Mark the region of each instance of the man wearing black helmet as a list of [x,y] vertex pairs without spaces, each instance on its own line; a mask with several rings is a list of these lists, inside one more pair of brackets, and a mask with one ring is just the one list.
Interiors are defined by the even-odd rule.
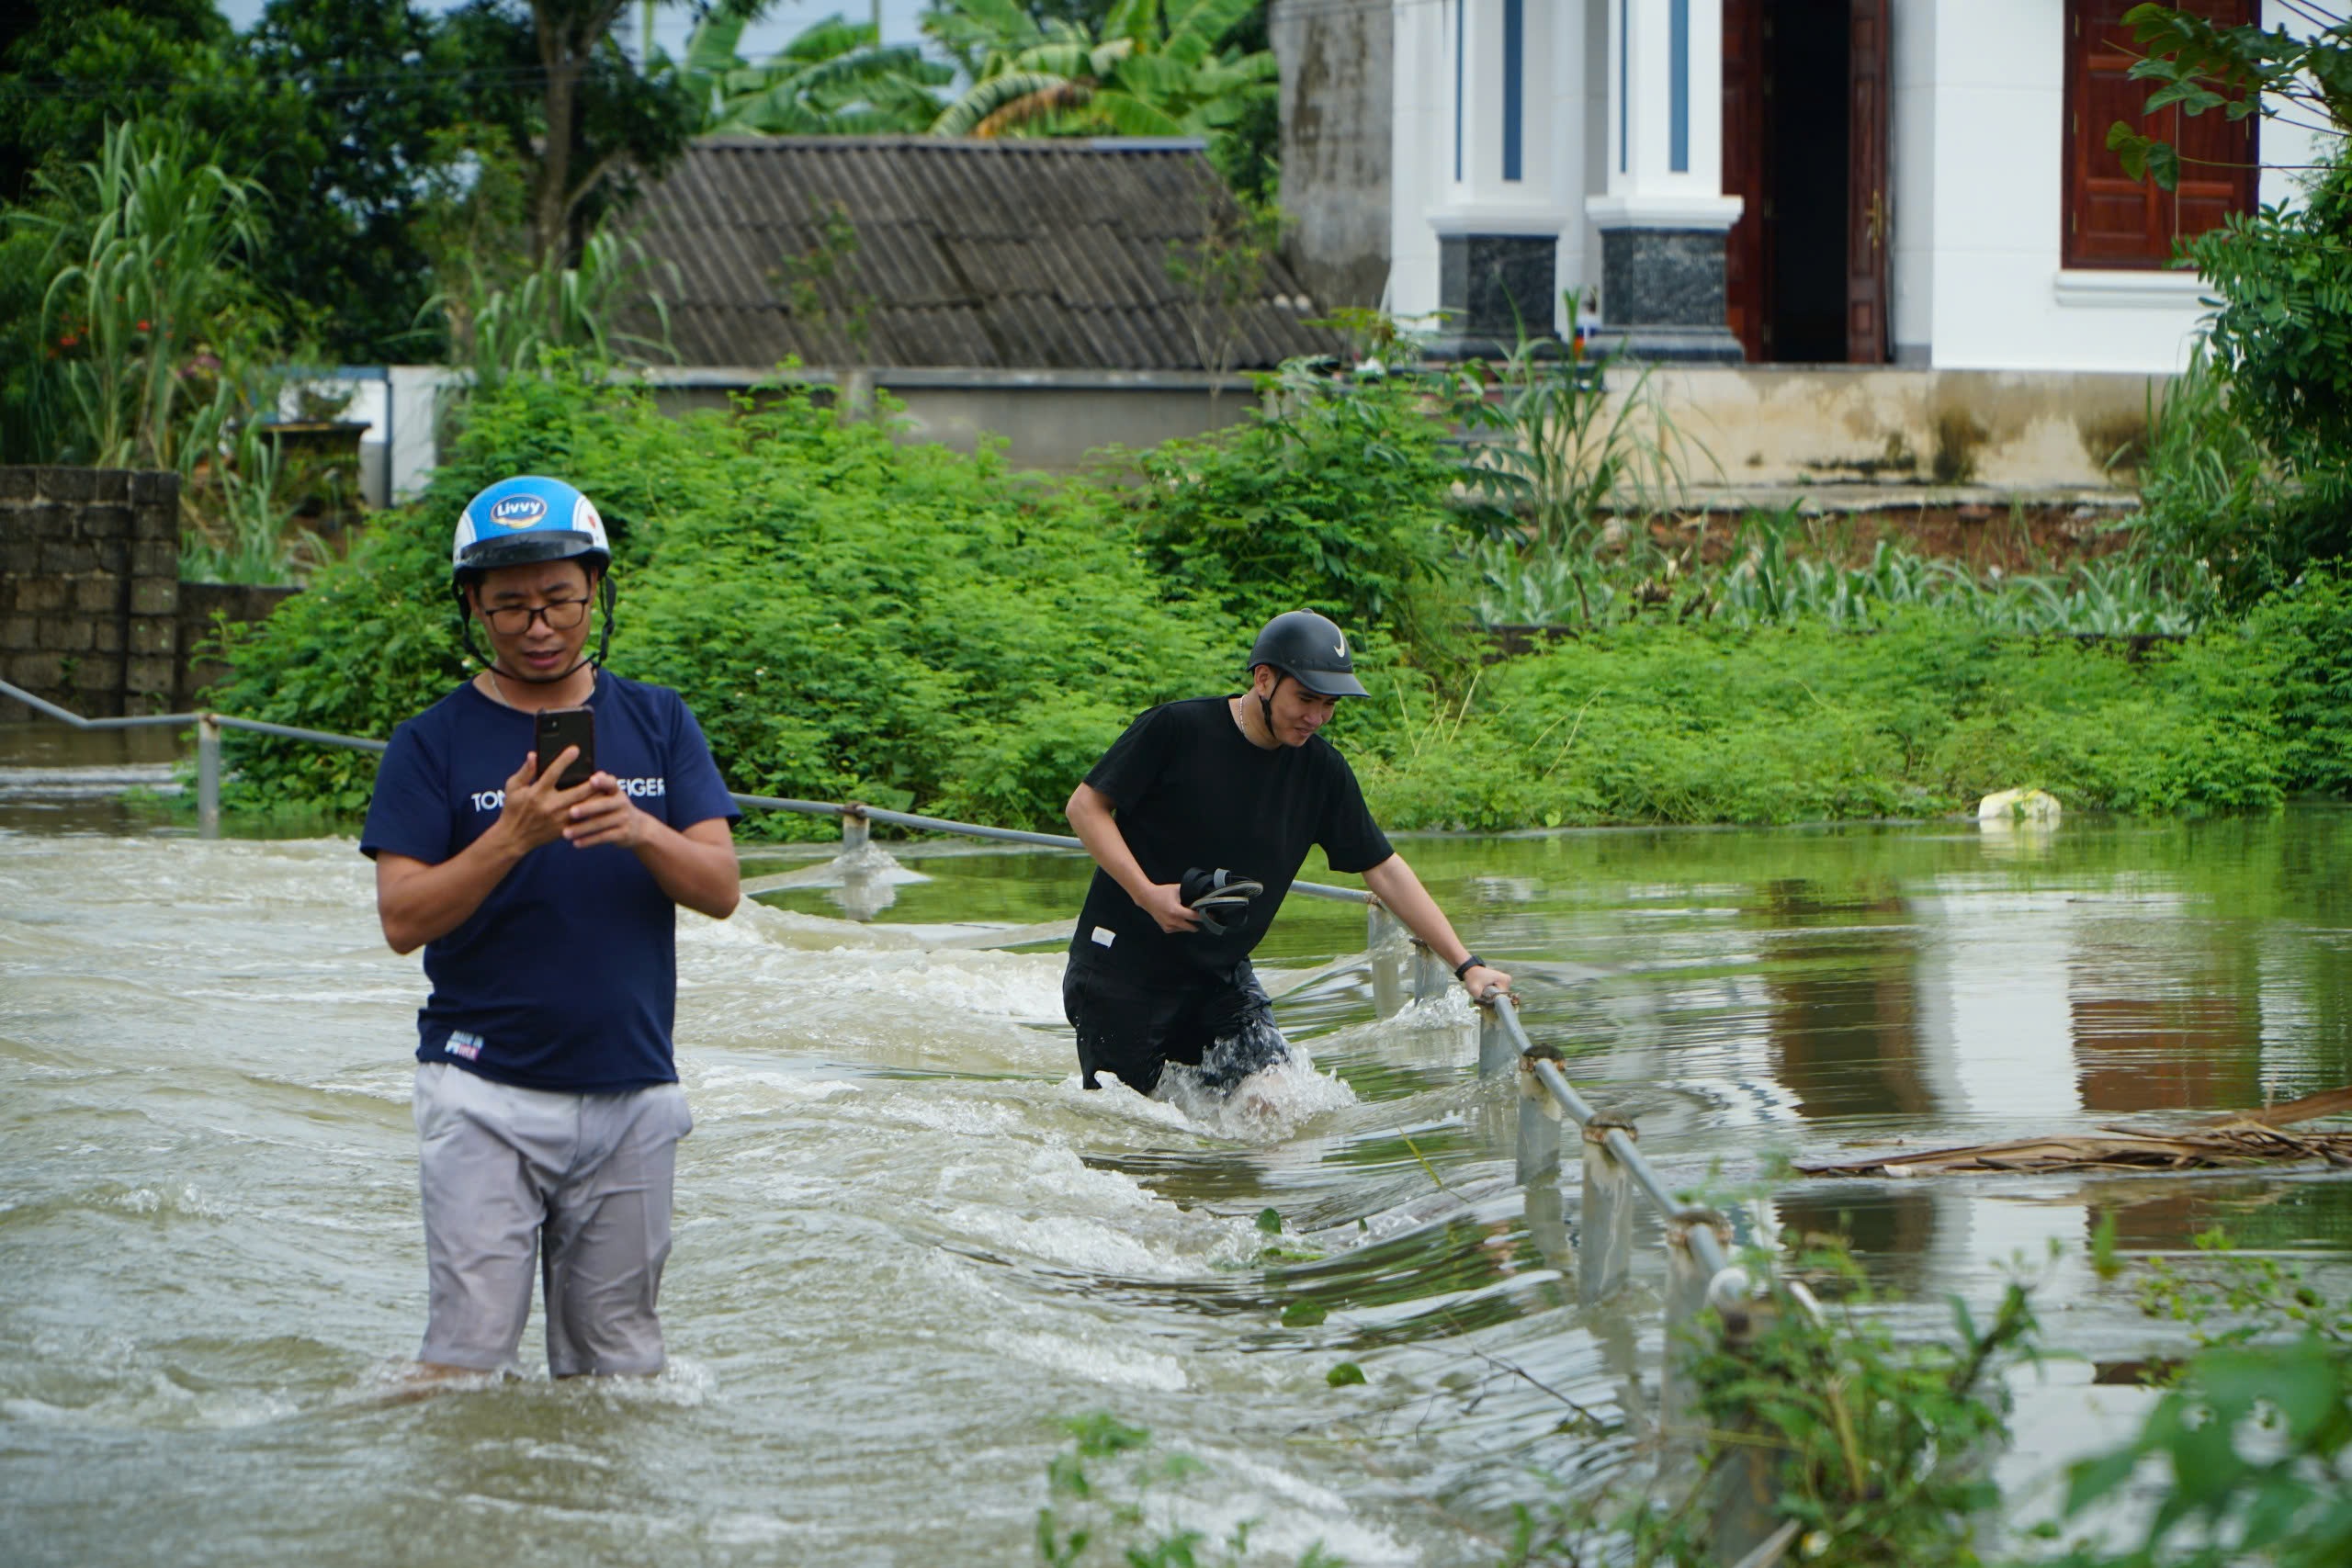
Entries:
[[1167,703],[1140,716],[1072,793],[1068,818],[1097,865],[1071,945],[1063,991],[1086,1089],[1100,1088],[1100,1071],[1149,1094],[1170,1062],[1187,1066],[1203,1087],[1225,1092],[1290,1055],[1249,960],[1312,846],[1321,845],[1334,871],[1361,873],[1372,893],[1448,964],[1475,997],[1509,986],[1510,977],[1470,953],[1415,874],[1372,819],[1348,762],[1319,733],[1341,697],[1368,694],[1354,675],[1344,635],[1329,618],[1301,609],[1276,617],[1261,631],[1250,654],[1250,688],[1240,694]]

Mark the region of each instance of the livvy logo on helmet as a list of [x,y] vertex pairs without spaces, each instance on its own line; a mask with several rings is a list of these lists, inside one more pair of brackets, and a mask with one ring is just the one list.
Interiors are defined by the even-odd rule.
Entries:
[[543,521],[548,512],[546,502],[538,497],[530,495],[503,497],[490,507],[491,521],[501,526],[510,528],[528,528]]

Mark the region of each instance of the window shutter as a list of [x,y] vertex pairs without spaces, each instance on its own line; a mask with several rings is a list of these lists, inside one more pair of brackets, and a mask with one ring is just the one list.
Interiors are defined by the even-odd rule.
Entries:
[[[2218,110],[2189,118],[2174,106],[2145,117],[2142,109],[2152,85],[2127,74],[2140,55],[2122,17],[2139,0],[2066,0],[2065,140],[2064,263],[2070,267],[2154,268],[2172,261],[2176,242],[2217,227],[2229,213],[2252,211],[2255,188],[2255,117],[2233,123]],[[2165,192],[2151,181],[2132,181],[2106,143],[2109,128],[2120,119],[2177,146],[2184,161],[2177,192]],[[2229,24],[2249,21],[2251,0],[2185,0],[2183,7]]]

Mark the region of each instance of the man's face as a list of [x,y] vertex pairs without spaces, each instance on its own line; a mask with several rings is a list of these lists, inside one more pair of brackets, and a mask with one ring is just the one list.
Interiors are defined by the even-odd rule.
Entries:
[[547,679],[563,675],[577,664],[588,636],[594,579],[581,560],[559,560],[492,570],[472,590],[471,605],[500,665],[521,675]]
[[1273,737],[1282,744],[1294,747],[1306,745],[1333,716],[1339,701],[1338,697],[1319,695],[1308,690],[1295,679],[1283,677],[1270,666],[1260,665],[1253,671],[1253,692],[1257,697],[1271,699]]

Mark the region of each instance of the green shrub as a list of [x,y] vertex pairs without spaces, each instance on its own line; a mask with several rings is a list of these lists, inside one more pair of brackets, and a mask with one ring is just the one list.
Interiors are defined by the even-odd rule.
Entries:
[[1441,666],[1461,653],[1468,597],[1453,557],[1458,537],[1448,499],[1463,469],[1442,418],[1431,417],[1416,385],[1383,378],[1338,387],[1295,361],[1265,383],[1272,406],[1230,430],[1126,456],[1143,482],[1124,493],[1143,549],[1172,596],[1205,599],[1238,619],[1254,624],[1302,605],[1329,615],[1359,640],[1385,630],[1426,667]]
[[[563,477],[596,499],[614,526],[619,604],[614,670],[678,688],[695,710],[731,786],[745,792],[831,798],[901,794],[922,809],[978,812],[998,822],[1050,824],[1082,771],[1135,713],[1155,702],[1216,690],[1238,664],[1246,629],[1164,595],[1082,487],[1065,494],[1008,474],[996,457],[899,446],[874,425],[842,425],[800,393],[781,394],[755,413],[665,418],[644,393],[562,377],[514,380],[477,399],[455,450],[417,505],[377,519],[354,552],[268,621],[228,644],[237,672],[215,699],[224,711],[379,737],[464,677],[447,582],[448,534],[467,498],[499,476],[536,470]],[[358,810],[373,777],[371,758],[252,741],[237,748],[241,797],[250,805],[299,796]]]
[[1356,763],[1376,812],[1393,827],[1496,828],[1619,822],[1774,822],[1926,814],[1967,807],[1989,791],[2030,784],[2054,791],[2069,807],[2154,814],[2269,807],[2286,788],[2278,692],[2320,692],[2323,675],[2282,677],[2295,655],[2281,635],[2230,629],[2138,656],[2117,645],[2003,637],[1964,613],[1912,611],[1865,635],[1810,624],[1767,631],[1637,622],[1493,666],[1462,703],[1447,706],[1403,684],[1386,691],[1354,721]]

